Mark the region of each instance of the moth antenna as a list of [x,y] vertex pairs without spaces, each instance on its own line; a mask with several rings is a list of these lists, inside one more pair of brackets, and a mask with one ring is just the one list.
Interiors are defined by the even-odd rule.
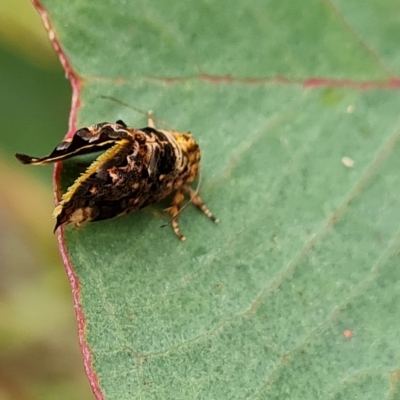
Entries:
[[[101,95],[100,97],[104,99],[107,99],[115,102],[126,107],[146,116],[147,117],[148,116],[148,112],[146,112],[143,110],[124,102],[114,97],[105,95]],[[173,131],[175,130],[169,123],[164,120],[157,117],[154,117],[154,114],[152,117],[158,122],[159,122]]]
[[201,182],[202,177],[201,170],[199,170],[199,174],[198,175],[199,177],[197,186],[195,191],[188,201],[179,211],[175,216],[170,219],[167,223],[160,226],[162,228],[167,226],[172,223],[172,221],[178,217],[184,210],[185,208],[193,202],[193,198],[199,193]]

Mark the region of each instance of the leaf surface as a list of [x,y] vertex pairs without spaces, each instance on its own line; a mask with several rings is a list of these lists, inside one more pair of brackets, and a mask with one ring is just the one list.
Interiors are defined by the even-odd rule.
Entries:
[[[399,256],[400,237],[399,220],[400,104],[397,45],[400,33],[394,2],[369,0],[361,8],[344,1],[280,1],[220,2],[60,1],[42,1],[48,14],[76,91],[69,136],[75,127],[120,119],[135,127],[146,126],[146,117],[100,97],[107,94],[145,110],[150,109],[180,132],[190,130],[201,145],[203,180],[200,195],[222,222],[216,227],[191,206],[180,217],[181,228],[188,240],[180,244],[170,228],[159,229],[169,218],[161,213],[165,202],[124,217],[86,225],[80,230],[68,226],[59,240],[73,286],[87,371],[98,399],[301,399],[397,398],[400,349],[398,340],[400,313],[397,297],[400,287]],[[68,162],[56,176],[63,190],[78,176],[75,166]]]

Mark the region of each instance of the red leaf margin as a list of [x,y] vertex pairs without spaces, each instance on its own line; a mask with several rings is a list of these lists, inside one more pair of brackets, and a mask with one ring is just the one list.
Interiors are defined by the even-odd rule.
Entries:
[[[86,318],[80,303],[80,286],[78,277],[75,272],[69,257],[65,241],[63,228],[57,230],[57,240],[63,263],[72,288],[74,307],[78,325],[78,334],[79,342],[84,361],[84,366],[92,390],[97,400],[105,400],[100,388],[98,377],[93,368],[92,359],[92,351],[85,339],[86,322]],[[50,40],[58,56],[62,66],[72,86],[72,99],[71,110],[69,118],[69,128],[65,138],[71,137],[76,130],[76,118],[78,110],[80,106],[80,100],[79,96],[81,87],[82,80],[74,70],[62,48],[50,20],[48,12],[39,0],[32,0],[32,4],[38,12],[41,18]],[[57,186],[62,170],[62,163],[56,163],[54,168],[53,177],[53,191],[56,203],[60,201],[61,195]]]

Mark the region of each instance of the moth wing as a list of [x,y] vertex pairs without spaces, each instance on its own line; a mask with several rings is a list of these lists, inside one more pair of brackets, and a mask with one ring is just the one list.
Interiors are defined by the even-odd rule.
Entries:
[[131,169],[127,168],[127,158],[132,152],[134,143],[130,137],[117,142],[98,157],[74,183],[63,196],[61,201],[55,209],[52,217],[57,219],[55,230],[62,225],[70,223],[78,224],[85,221],[93,221],[111,218],[124,213],[130,206],[135,207],[135,196],[141,198],[140,194],[145,185],[148,174],[144,168],[134,168],[140,166],[132,162]]
[[80,129],[74,133],[72,137],[58,144],[52,152],[47,156],[40,158],[18,153],[14,156],[23,164],[40,165],[48,164],[64,160],[79,155],[92,153],[100,150],[104,150],[110,148],[117,142],[130,136],[125,124],[121,124],[122,121],[118,121],[117,124],[103,123]]

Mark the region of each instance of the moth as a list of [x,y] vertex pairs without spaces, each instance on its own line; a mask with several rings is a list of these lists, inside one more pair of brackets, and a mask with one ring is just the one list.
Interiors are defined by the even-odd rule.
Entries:
[[189,201],[216,223],[219,222],[203,202],[198,193],[190,185],[198,176],[201,156],[199,146],[189,132],[183,133],[175,131],[156,129],[151,113],[148,113],[148,126],[140,129],[129,127],[121,119],[114,123],[105,122],[82,128],[76,131],[73,136],[60,143],[47,157],[39,158],[17,153],[16,157],[22,164],[41,165],[62,161],[80,155],[104,150],[75,181],[63,196],[52,215],[56,220],[55,231],[61,226],[71,223],[79,228],[83,222],[104,220],[138,210],[172,195],[172,203],[166,210],[171,216],[171,223],[176,236],[183,242],[186,238],[181,233],[177,218],[180,213],[186,194],[190,197]]

